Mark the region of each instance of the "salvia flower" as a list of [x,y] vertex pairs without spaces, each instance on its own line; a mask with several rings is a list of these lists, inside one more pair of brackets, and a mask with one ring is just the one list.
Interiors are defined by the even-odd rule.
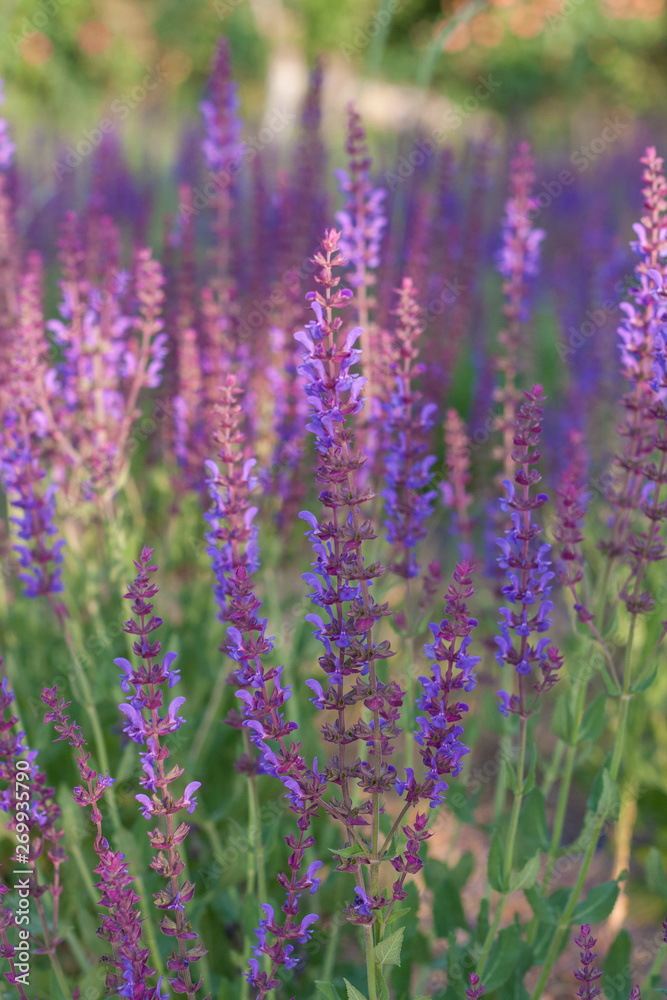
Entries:
[[469,987],[465,992],[465,996],[470,1000],[479,1000],[479,999],[485,991],[486,987],[480,984],[480,978],[474,973],[470,973],[469,980]]
[[528,143],[523,142],[518,145],[517,153],[511,164],[510,185],[510,196],[506,203],[502,232],[502,246],[497,256],[497,267],[504,280],[502,288],[505,301],[503,308],[506,325],[497,338],[503,350],[497,360],[497,366],[502,376],[502,384],[496,388],[494,396],[502,405],[501,429],[503,434],[503,448],[500,454],[505,463],[505,476],[511,475],[510,455],[513,423],[520,398],[516,385],[516,378],[521,366],[522,328],[529,318],[528,295],[530,279],[538,273],[540,245],[545,235],[544,230],[533,227],[529,214],[538,204],[532,193],[534,181],[534,162]]
[[423,330],[414,286],[410,278],[405,278],[398,292],[396,343],[394,350],[395,357],[390,366],[393,382],[388,401],[384,403],[384,432],[382,444],[385,486],[382,492],[385,516],[384,526],[385,536],[394,549],[395,557],[390,566],[391,570],[406,579],[417,577],[420,571],[415,552],[417,546],[427,535],[426,523],[432,513],[437,490],[431,488],[431,469],[437,457],[428,453],[428,435],[435,422],[436,405],[432,402],[419,406],[420,394],[414,387],[414,380],[424,371],[424,366],[415,362],[418,355],[417,341]]
[[213,173],[217,174],[230,168],[231,164],[239,161],[245,147],[240,138],[243,123],[238,114],[240,104],[236,85],[231,76],[229,42],[225,36],[221,36],[218,40],[212,64],[208,97],[199,104],[204,121],[205,129],[205,137],[202,143],[202,150],[207,168]]
[[[0,689],[0,782],[4,783],[0,796],[0,809],[7,814],[6,829],[16,832],[16,843],[12,861],[25,874],[29,872],[29,892],[38,912],[43,932],[43,952],[53,955],[62,940],[58,935],[60,897],[62,892],[61,867],[67,859],[61,842],[65,834],[61,824],[61,811],[55,800],[55,790],[48,786],[46,776],[36,762],[37,752],[29,749],[25,741],[25,733],[16,729],[18,718],[11,713],[14,692],[10,690],[7,677],[3,677]],[[47,860],[53,867],[52,880],[46,884],[40,881],[40,871]],[[53,903],[52,914],[48,919],[41,897],[47,892],[51,895]],[[0,657],[0,672],[4,666]],[[11,957],[11,952],[4,956]]]
[[[645,213],[634,227],[638,240],[630,245],[640,258],[635,268],[636,284],[629,290],[632,301],[620,303],[625,317],[619,328],[621,371],[630,386],[621,401],[626,414],[617,431],[624,440],[621,452],[616,455],[618,474],[608,494],[614,513],[610,537],[597,544],[610,561],[624,555],[631,563],[631,576],[621,595],[632,614],[650,610],[654,602],[648,591],[640,591],[645,565],[664,556],[664,545],[657,537],[659,522],[664,515],[659,500],[662,487],[667,480],[665,464],[665,411],[662,388],[655,371],[656,349],[660,352],[667,315],[667,298],[664,293],[664,279],[667,274],[667,187],[662,160],[650,146],[640,161],[644,165],[642,194]],[[650,521],[648,531],[633,533],[636,512],[642,512]],[[656,466],[650,459],[656,447],[660,452],[660,465]]]
[[344,209],[335,215],[341,228],[340,249],[354,269],[347,281],[355,288],[371,286],[374,282],[372,271],[378,268],[381,237],[387,221],[382,204],[386,196],[385,189],[374,189],[369,174],[371,164],[366,143],[366,134],[359,114],[351,103],[348,108],[348,135],[346,148],[349,158],[349,171],[339,169],[334,172],[344,197]]
[[[350,291],[338,288],[340,279],[333,272],[345,262],[338,250],[340,235],[331,229],[314,261],[320,269],[316,279],[324,291],[308,294],[316,318],[295,336],[306,349],[301,370],[310,404],[308,430],[314,435],[319,461],[315,479],[322,487],[318,500],[331,514],[331,520],[321,522],[309,510],[299,514],[311,526],[308,535],[316,558],[304,580],[313,588],[312,600],[321,613],[307,616],[325,652],[318,660],[326,676],[326,689],[317,681],[309,681],[317,705],[335,714],[335,722],[322,726],[323,738],[336,746],[336,753],[327,766],[327,779],[340,787],[342,797],[334,803],[346,825],[365,826],[373,811],[372,798],[393,786],[397,772],[387,759],[393,751],[392,743],[401,731],[397,726],[403,694],[396,682],[380,682],[375,662],[392,655],[388,642],[374,643],[372,627],[389,613],[387,606],[374,602],[369,586],[384,571],[380,565],[364,561],[363,545],[376,537],[369,521],[361,521],[360,506],[374,496],[371,491],[358,487],[355,476],[365,463],[365,457],[354,452],[349,418],[362,411],[361,393],[366,380],[352,371],[361,353],[355,346],[361,331],[353,327],[343,339],[341,332],[342,319],[333,313],[350,302]],[[360,742],[367,744],[370,759],[350,765],[346,748]],[[362,702],[373,718],[346,725],[345,711]],[[371,796],[360,805],[352,805],[350,782],[353,773],[359,787]],[[354,686],[345,689],[349,679],[354,678]]]
[[[459,738],[464,732],[460,723],[469,706],[463,701],[456,700],[459,692],[470,692],[475,688],[476,677],[474,669],[481,659],[467,652],[477,620],[469,614],[466,603],[475,592],[472,582],[472,566],[465,562],[457,565],[445,596],[445,618],[438,624],[430,624],[433,641],[424,645],[426,656],[433,661],[430,677],[419,677],[424,693],[418,700],[417,729],[414,736],[426,769],[425,780],[419,789],[419,797],[429,799],[432,807],[442,804],[447,786],[445,779],[449,774],[455,776],[460,773],[464,756],[469,752]],[[417,793],[409,780],[406,793],[413,796]],[[402,795],[404,788],[396,786]]]
[[463,558],[468,559],[472,558],[472,529],[473,525],[469,510],[473,500],[472,495],[467,491],[471,480],[470,465],[470,443],[464,422],[456,409],[450,407],[446,413],[444,426],[447,478],[440,486],[443,503],[454,510],[454,519],[453,530],[457,537],[461,538],[460,547]]
[[190,782],[179,796],[174,794],[170,785],[183,776],[184,769],[176,765],[165,771],[169,752],[164,738],[179,729],[185,721],[179,713],[186,699],[177,696],[165,707],[162,685],[173,687],[178,680],[178,672],[171,668],[177,654],[167,652],[160,662],[161,642],[152,635],[162,624],[162,619],[154,615],[152,600],[159,591],[151,579],[158,567],[151,564],[153,550],[144,546],[139,561],[135,561],[137,575],[124,597],[132,601],[132,618],[125,623],[123,630],[134,637],[132,649],[139,662],[136,667],[123,657],[113,661],[124,671],[123,690],[133,693],[129,702],[118,706],[127,718],[124,730],[132,740],[147,748],[140,756],[144,773],[139,782],[148,794],[140,793],[135,796],[144,817],[163,821],[164,831],[159,824],[149,834],[151,846],[158,850],[150,865],[166,880],[167,886],[154,895],[156,907],[165,912],[159,927],[167,936],[176,938],[177,946],[172,951],[166,967],[173,973],[168,982],[175,992],[194,997],[202,987],[202,979],[192,981],[191,968],[206,952],[201,943],[194,943],[197,937],[185,915],[185,905],[192,900],[196,888],[188,880],[180,881],[179,877],[184,867],[179,850],[189,832],[189,825],[182,821],[175,825],[176,816],[184,810],[191,814],[196,806],[195,793],[200,786],[199,782]]
[[581,968],[574,970],[574,976],[581,985],[576,995],[583,1000],[593,1000],[597,996],[601,994],[601,990],[595,984],[602,974],[594,965],[597,955],[592,950],[598,941],[591,934],[591,928],[589,924],[581,925],[579,934],[574,938],[574,942],[580,949]]
[[0,453],[0,478],[11,505],[21,512],[19,516],[13,516],[9,519],[15,526],[19,541],[14,546],[21,569],[19,577],[23,584],[25,595],[30,598],[55,595],[63,591],[62,570],[64,539],[57,537],[58,529],[55,519],[55,485],[49,485],[44,489],[45,472],[32,452],[29,439],[16,428],[8,428],[5,432],[5,441]]
[[96,886],[102,893],[100,904],[108,911],[97,934],[112,947],[112,955],[101,958],[107,964],[106,991],[133,1000],[166,1000],[158,982],[157,987],[148,987],[147,979],[156,973],[149,963],[150,951],[141,945],[141,918],[136,908],[139,898],[132,889],[133,880],[123,854],[112,850],[102,831],[102,814],[99,803],[107,788],[113,784],[113,779],[94,770],[89,763],[91,755],[87,750],[81,727],[64,712],[70,703],[58,698],[57,686],[42,689],[42,699],[48,709],[44,718],[45,723],[52,723],[58,735],[55,740],[66,740],[73,749],[75,762],[83,784],[74,788],[74,799],[81,807],[91,807],[91,818],[96,827],[94,848],[100,862],[94,872],[101,877]]
[[[498,647],[496,658],[500,667],[505,663],[512,665],[518,675],[519,695],[511,695],[503,691],[499,692],[499,709],[503,715],[513,712],[523,716],[530,714],[539,696],[554,684],[562,661],[556,647],[552,646],[546,634],[552,622],[550,615],[554,604],[549,598],[554,574],[551,570],[550,544],[537,541],[543,529],[533,521],[533,513],[549,500],[546,494],[532,492],[542,478],[535,465],[540,457],[538,446],[541,433],[544,395],[541,385],[534,385],[531,391],[524,393],[525,398],[514,423],[512,460],[517,467],[513,481],[503,480],[507,496],[500,500],[502,512],[510,514],[511,526],[497,542],[501,551],[498,562],[508,581],[500,590],[511,606],[500,608],[500,635],[495,640]],[[536,674],[541,674],[539,681],[533,684],[535,695],[531,707],[527,707],[525,686],[529,678],[535,679]]]

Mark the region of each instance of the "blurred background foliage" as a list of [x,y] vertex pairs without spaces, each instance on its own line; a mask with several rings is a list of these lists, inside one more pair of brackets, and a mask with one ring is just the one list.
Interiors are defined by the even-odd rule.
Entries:
[[[295,105],[304,88],[307,67],[321,52],[341,100],[371,90],[378,114],[366,113],[372,127],[400,129],[396,87],[413,96],[415,86],[427,84],[420,97],[461,101],[473,91],[479,76],[493,73],[501,83],[484,104],[484,116],[492,116],[500,129],[508,123],[527,129],[537,142],[550,144],[576,132],[583,118],[621,110],[631,117],[656,119],[667,99],[667,17],[664,0],[453,0],[300,0],[4,0],[0,6],[0,75],[6,79],[9,121],[48,125],[61,135],[76,135],[116,100],[126,100],[148,71],[160,71],[163,84],[144,103],[154,122],[194,119],[216,36],[223,31],[231,39],[235,73],[241,84],[242,113],[252,121],[260,118],[277,92]],[[414,106],[402,110],[403,120],[414,125]]]

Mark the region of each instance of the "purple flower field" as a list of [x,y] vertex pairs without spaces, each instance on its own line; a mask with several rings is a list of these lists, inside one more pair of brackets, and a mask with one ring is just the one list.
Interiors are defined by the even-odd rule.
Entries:
[[127,163],[120,140],[110,133],[24,225],[33,167],[16,156],[17,122],[0,119],[0,808],[0,1000],[202,997],[211,1000],[535,1000],[565,997],[656,1000],[667,991],[667,709],[665,541],[667,466],[667,183],[661,151],[633,134],[589,174],[554,153],[542,163],[526,139],[504,144],[489,135],[455,150],[404,134],[396,149],[372,140],[355,105],[347,108],[345,148],[331,144],[321,124],[322,66],[315,64],[293,143],[259,149],[246,140],[228,42],[216,44],[198,128],[184,134],[170,178],[170,212]]

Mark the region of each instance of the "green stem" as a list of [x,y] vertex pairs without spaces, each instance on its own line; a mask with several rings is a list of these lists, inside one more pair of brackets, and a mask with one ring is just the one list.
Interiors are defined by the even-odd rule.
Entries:
[[478,13],[485,9],[487,5],[487,0],[468,0],[456,13],[446,20],[441,29],[432,40],[423,57],[420,61],[417,77],[417,85],[425,89],[429,88],[438,58],[441,53],[445,41],[458,25],[469,21]]
[[376,974],[375,951],[373,926],[366,924],[364,927],[364,933],[366,948],[366,966],[367,972],[368,994],[369,1000],[377,1000]]
[[545,799],[546,800],[557,778],[560,773],[562,760],[566,749],[566,745],[564,741],[559,738],[542,783],[542,792]]
[[[560,922],[552,938],[551,944],[544,963],[543,968],[531,1000],[540,1000],[552,967],[560,952],[564,936],[570,929],[573,914],[582,891],[602,828],[607,817],[603,812],[599,817],[591,836],[590,842],[581,864],[577,880],[572,890]],[[610,776],[614,783],[617,779],[623,752],[630,694],[632,652],[637,616],[632,615],[626,651],[623,682],[623,692],[621,696],[618,725],[610,768]]]
[[195,765],[207,741],[211,727],[218,713],[223,697],[226,684],[226,678],[223,671],[219,670],[215,683],[210,695],[206,709],[193,741],[189,755],[189,765]]
[[[527,734],[527,718],[522,716],[520,720],[520,744],[519,759],[517,771],[517,789],[513,803],[505,850],[503,872],[503,885],[509,886],[514,856],[515,844],[523,795]],[[477,975],[481,978],[487,962],[498,929],[509,891],[507,887],[499,896],[493,921],[487,934],[482,953],[477,969]]]

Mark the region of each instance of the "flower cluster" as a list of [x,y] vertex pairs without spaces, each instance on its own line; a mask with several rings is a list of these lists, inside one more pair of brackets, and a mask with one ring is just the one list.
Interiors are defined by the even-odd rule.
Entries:
[[[497,561],[509,581],[500,590],[516,610],[506,607],[500,609],[500,636],[496,638],[496,658],[500,667],[505,663],[512,665],[519,676],[519,695],[499,691],[499,707],[502,714],[514,713],[524,716],[531,713],[538,696],[555,684],[562,661],[557,649],[544,634],[553,622],[549,617],[554,605],[549,598],[554,573],[550,569],[550,547],[548,543],[539,544],[538,538],[542,530],[532,519],[532,514],[549,500],[545,493],[531,493],[542,477],[535,466],[541,455],[537,449],[541,433],[544,395],[541,385],[534,385],[525,397],[514,424],[512,460],[517,466],[513,481],[503,480],[507,496],[499,502],[504,513],[510,512],[512,527],[505,531],[505,537],[496,540],[502,552]],[[534,685],[535,696],[531,706],[527,705],[525,683],[537,670],[541,672],[541,680]],[[544,635],[531,644],[531,635]],[[518,638],[518,649],[511,633]]]
[[414,286],[410,278],[405,278],[398,290],[397,325],[390,366],[393,384],[383,408],[385,420],[382,447],[385,469],[384,473],[385,485],[382,494],[385,516],[384,526],[386,539],[394,548],[396,556],[388,568],[405,579],[417,577],[420,571],[415,554],[416,547],[426,536],[426,522],[431,515],[438,490],[430,489],[431,469],[436,460],[436,455],[427,454],[429,433],[435,422],[436,404],[428,402],[419,407],[420,393],[414,389],[414,380],[424,371],[424,366],[415,362],[418,356],[417,341],[423,330]]
[[463,558],[470,559],[472,555],[472,532],[473,524],[469,511],[474,497],[467,491],[471,479],[470,466],[470,443],[464,422],[456,409],[450,408],[446,411],[444,428],[446,463],[449,478],[440,485],[443,502],[455,512],[453,528],[460,540],[460,547]]
[[[335,722],[325,724],[321,730],[325,740],[338,748],[326,769],[327,779],[340,787],[341,797],[332,803],[347,826],[365,826],[374,812],[373,798],[394,786],[396,769],[386,760],[400,731],[397,725],[403,693],[395,682],[382,683],[377,676],[376,662],[392,655],[388,642],[374,643],[372,626],[389,613],[387,606],[375,603],[370,592],[371,582],[383,572],[381,565],[364,562],[363,545],[376,537],[369,521],[361,521],[360,506],[374,495],[356,484],[355,475],[365,464],[365,457],[353,452],[353,436],[347,419],[362,410],[361,393],[365,380],[351,370],[361,354],[354,346],[360,334],[359,328],[350,329],[344,340],[340,334],[342,319],[333,313],[351,301],[351,292],[338,288],[340,279],[332,273],[345,262],[339,251],[339,233],[329,230],[314,261],[320,269],[316,279],[324,291],[308,294],[316,319],[295,335],[306,349],[302,371],[310,404],[308,429],[314,434],[319,461],[315,480],[323,486],[318,499],[331,513],[331,520],[322,523],[308,510],[299,515],[311,526],[308,534],[316,559],[304,580],[313,588],[312,601],[328,616],[326,621],[318,614],[307,615],[325,651],[318,661],[326,676],[326,690],[317,680],[308,680],[316,707],[335,713]],[[361,718],[348,726],[345,712],[361,702],[373,716],[368,722]],[[370,752],[368,761],[346,759],[347,748],[363,740]],[[351,777],[370,797],[359,805],[353,804],[350,791]],[[354,685],[346,690],[347,678],[355,677]]]
[[92,495],[96,490],[112,495],[128,459],[130,431],[140,412],[137,405],[141,388],[158,388],[168,347],[161,317],[164,278],[162,268],[147,249],[137,250],[132,275],[119,267],[120,233],[110,220],[102,221],[93,248],[82,245],[77,217],[72,212],[66,218],[59,245],[62,270],[60,319],[47,322],[63,357],[47,374],[47,384],[50,389],[48,431],[53,435],[64,462],[85,477],[84,494]]
[[507,326],[499,333],[498,340],[503,349],[497,360],[497,367],[503,378],[502,385],[496,387],[494,398],[502,404],[501,430],[503,434],[503,445],[498,454],[504,461],[505,476],[511,475],[510,455],[513,424],[520,396],[516,386],[516,378],[522,364],[522,326],[528,321],[528,299],[529,279],[538,274],[540,245],[545,236],[544,230],[533,227],[530,216],[537,203],[531,193],[534,180],[534,162],[528,142],[521,142],[511,163],[510,190],[503,227],[503,243],[497,257],[497,267],[504,279],[502,288],[505,301],[503,308]]
[[336,214],[336,219],[341,228],[340,249],[354,269],[348,280],[354,288],[371,287],[374,282],[371,272],[378,267],[381,238],[387,221],[383,208],[386,191],[380,188],[374,189],[369,176],[370,160],[366,143],[366,134],[359,114],[352,103],[348,108],[348,134],[346,149],[349,159],[349,171],[339,169],[334,172],[345,199],[344,209]]
[[[627,584],[623,594],[630,611],[649,611],[654,604],[649,594],[640,590],[645,562],[663,558],[663,545],[655,538],[660,516],[659,498],[662,486],[667,480],[665,465],[665,424],[662,394],[654,369],[656,348],[662,343],[662,330],[667,319],[667,299],[663,293],[663,284],[667,271],[667,242],[666,235],[667,189],[662,160],[650,146],[641,161],[644,166],[642,195],[645,213],[634,227],[638,240],[631,245],[640,258],[635,268],[636,285],[629,290],[633,301],[620,303],[625,317],[619,328],[622,373],[630,386],[621,401],[627,415],[617,429],[623,439],[623,449],[617,456],[618,475],[607,495],[615,510],[610,537],[597,544],[610,562],[620,556],[629,557],[635,584],[630,592]],[[649,531],[633,534],[633,522],[636,511],[641,511],[650,521]],[[656,447],[661,451],[660,467],[649,460]]]
[[156,973],[149,963],[150,951],[141,944],[141,919],[134,905],[140,900],[132,888],[133,880],[123,854],[112,850],[102,831],[102,813],[98,802],[114,781],[109,775],[99,774],[89,764],[90,757],[80,726],[64,713],[70,703],[58,698],[57,687],[42,689],[42,699],[48,709],[44,718],[45,723],[52,723],[58,735],[55,740],[66,740],[73,749],[76,764],[84,784],[74,788],[74,800],[83,807],[91,807],[91,818],[96,827],[94,849],[100,861],[95,871],[101,877],[95,887],[102,890],[101,903],[108,911],[97,934],[112,946],[112,955],[101,958],[107,965],[106,988],[109,993],[116,992],[133,1000],[165,1000],[168,995],[161,992],[160,980],[156,987],[149,987],[146,980]]
[[153,599],[159,590],[150,578],[158,569],[151,563],[153,550],[144,546],[139,561],[135,561],[137,575],[124,597],[132,601],[132,618],[124,624],[124,631],[135,637],[132,648],[139,661],[137,668],[124,657],[113,661],[125,673],[120,686],[132,698],[119,706],[127,719],[124,730],[133,741],[146,746],[147,750],[140,755],[144,774],[139,783],[149,794],[140,793],[135,796],[145,819],[155,818],[165,820],[166,833],[157,826],[149,833],[150,845],[158,851],[150,865],[167,881],[167,887],[154,895],[156,908],[166,911],[159,925],[167,936],[176,938],[177,946],[171,953],[167,966],[173,974],[168,983],[177,992],[193,998],[202,986],[201,978],[193,984],[190,967],[207,952],[201,943],[191,944],[197,937],[185,915],[185,905],[192,900],[196,888],[187,880],[180,882],[179,877],[184,867],[179,850],[189,832],[189,825],[181,821],[176,827],[174,818],[183,810],[193,813],[197,803],[195,794],[201,782],[189,782],[180,796],[173,795],[169,786],[183,775],[184,769],[175,764],[167,773],[165,766],[170,751],[164,744],[165,736],[178,730],[186,720],[178,714],[185,701],[183,697],[174,697],[163,716],[159,712],[164,706],[161,684],[171,688],[180,680],[179,671],[173,665],[177,653],[166,653],[160,664],[161,642],[150,638],[162,624],[162,619],[153,615]]
[[199,104],[205,124],[205,137],[202,143],[202,150],[207,168],[214,174],[229,170],[232,164],[238,162],[243,153],[244,145],[240,139],[243,123],[238,114],[239,102],[236,85],[231,75],[229,43],[225,36],[221,36],[218,40],[213,60],[209,85],[209,96]]
[[597,996],[601,994],[601,990],[596,986],[596,981],[601,977],[602,973],[596,969],[594,963],[597,956],[592,950],[597,941],[591,934],[591,928],[589,924],[581,925],[579,934],[574,938],[574,942],[580,949],[581,968],[573,971],[575,978],[582,984],[577,992],[577,996],[584,1000],[593,1000]]

